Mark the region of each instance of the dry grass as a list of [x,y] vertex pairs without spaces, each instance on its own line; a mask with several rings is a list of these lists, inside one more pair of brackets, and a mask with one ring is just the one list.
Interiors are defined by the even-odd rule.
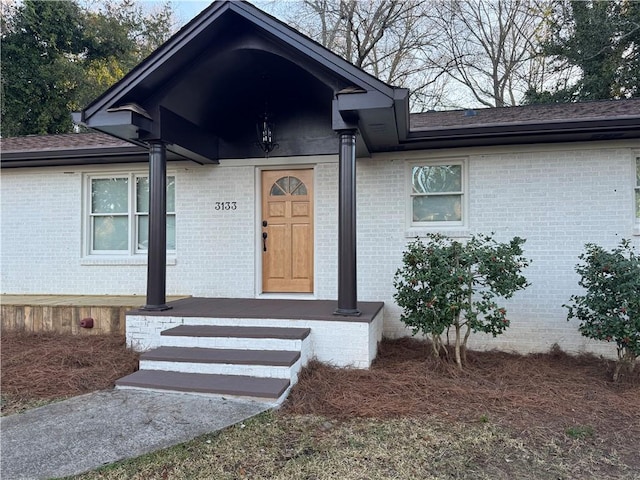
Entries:
[[[615,384],[610,381],[613,363],[591,356],[570,356],[556,350],[546,354],[523,356],[498,352],[469,352],[470,366],[462,373],[453,366],[430,358],[426,343],[412,339],[382,342],[378,359],[370,371],[339,369],[316,363],[303,371],[287,402],[279,411],[265,414],[228,429],[179,446],[83,475],[83,479],[140,479],[155,478],[278,479],[301,478],[313,479],[444,478],[473,479],[640,479],[640,463],[637,442],[640,437],[640,369]],[[18,335],[2,334],[2,389],[3,411],[110,387],[115,379],[134,371],[137,355],[125,348],[123,337]]]

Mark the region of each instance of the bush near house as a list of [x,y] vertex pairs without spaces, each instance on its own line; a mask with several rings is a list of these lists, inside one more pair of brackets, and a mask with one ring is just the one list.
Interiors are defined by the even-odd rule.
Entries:
[[484,332],[496,336],[504,332],[509,325],[505,308],[498,305],[497,300],[510,298],[516,291],[526,288],[528,284],[521,272],[530,262],[522,256],[524,239],[515,236],[509,243],[499,243],[490,235],[474,235],[465,244],[438,234],[430,234],[426,244],[420,238],[410,243],[403,255],[403,266],[397,270],[394,280],[396,291],[394,298],[403,311],[400,319],[413,329],[413,334],[421,333],[431,337],[434,355],[439,356],[441,351],[447,352],[441,336],[452,327],[455,331],[455,361],[460,369],[466,361],[466,345],[471,332]]
[[623,367],[633,370],[637,358],[640,354],[640,258],[634,251],[629,240],[623,240],[618,247],[608,251],[594,244],[585,244],[585,252],[578,257],[584,264],[576,264],[576,272],[582,276],[578,284],[586,289],[585,295],[573,295],[569,298],[572,303],[565,305],[569,310],[568,319],[577,318],[580,322],[579,331],[586,337],[609,342],[614,341],[617,347],[618,361],[612,380],[617,381]]

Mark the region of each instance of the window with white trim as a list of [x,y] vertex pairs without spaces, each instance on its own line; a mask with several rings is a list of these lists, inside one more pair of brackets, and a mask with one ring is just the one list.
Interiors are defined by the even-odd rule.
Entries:
[[463,226],[466,222],[466,200],[465,196],[466,184],[466,162],[462,160],[447,160],[447,161],[412,163],[410,167],[410,226],[415,227],[434,227]]
[[636,224],[636,228],[640,231],[640,155],[636,159],[636,173],[635,196],[635,204]]
[[[147,175],[130,173],[114,175],[92,175],[87,177],[88,205],[87,209],[88,215],[86,226],[87,250],[89,254],[129,255],[146,254],[148,248],[149,182]],[[167,252],[175,252],[175,176],[167,176],[167,218]]]

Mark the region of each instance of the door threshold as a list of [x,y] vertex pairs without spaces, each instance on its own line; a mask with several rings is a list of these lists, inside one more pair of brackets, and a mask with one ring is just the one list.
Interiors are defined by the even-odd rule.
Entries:
[[256,299],[270,299],[305,300],[315,300],[318,298],[312,293],[261,293],[256,295]]

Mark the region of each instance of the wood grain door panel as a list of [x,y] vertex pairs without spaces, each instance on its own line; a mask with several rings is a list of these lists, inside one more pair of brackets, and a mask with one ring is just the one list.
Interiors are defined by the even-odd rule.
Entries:
[[314,242],[313,223],[313,169],[303,170],[270,170],[262,172],[262,220],[267,222],[261,234],[266,233],[266,251],[261,252],[263,256],[262,269],[262,292],[281,293],[313,293]]

